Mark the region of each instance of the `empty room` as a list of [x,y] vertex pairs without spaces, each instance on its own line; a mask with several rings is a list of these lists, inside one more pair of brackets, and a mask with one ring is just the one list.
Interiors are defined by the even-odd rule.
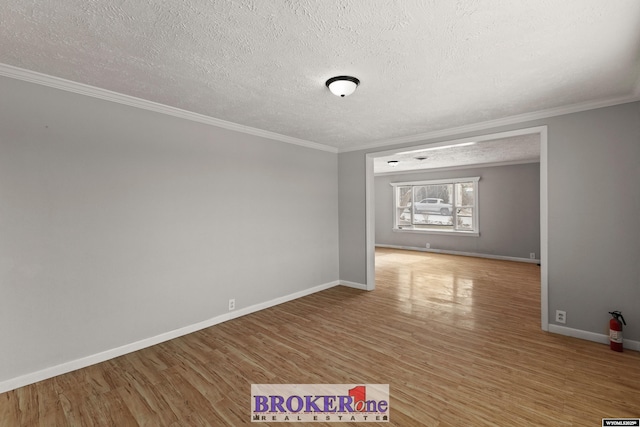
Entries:
[[406,426],[501,425],[587,426],[640,424],[640,229],[635,229],[640,206],[640,2],[633,0],[375,2],[333,1],[221,1],[155,2],[62,0],[55,2],[8,0],[0,4],[0,426],[194,426],[361,423]]

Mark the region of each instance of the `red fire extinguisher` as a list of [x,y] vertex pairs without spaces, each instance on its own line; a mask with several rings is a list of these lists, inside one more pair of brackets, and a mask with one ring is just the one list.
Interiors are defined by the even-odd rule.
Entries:
[[611,350],[619,352],[623,352],[623,336],[622,332],[623,328],[623,323],[626,327],[626,323],[620,311],[614,311],[609,313],[612,317],[609,322],[610,332],[609,331],[610,346]]

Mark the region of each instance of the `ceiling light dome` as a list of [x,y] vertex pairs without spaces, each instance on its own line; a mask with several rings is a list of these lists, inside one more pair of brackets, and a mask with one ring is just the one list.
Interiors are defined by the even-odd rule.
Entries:
[[354,92],[360,82],[357,78],[349,76],[337,76],[327,80],[326,85],[333,94],[337,96],[344,97],[348,96]]

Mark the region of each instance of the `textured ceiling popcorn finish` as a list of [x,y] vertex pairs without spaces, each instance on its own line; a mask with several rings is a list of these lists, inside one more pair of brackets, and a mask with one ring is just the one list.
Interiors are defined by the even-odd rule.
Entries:
[[[108,90],[246,126],[347,150],[356,147],[535,112],[608,99],[638,99],[640,64],[640,0],[425,1],[245,1],[66,0],[48,1],[7,0],[0,2],[0,63]],[[323,83],[335,75],[353,75],[362,81],[352,96],[342,99],[332,96]]]
[[[411,149],[407,152],[402,152],[387,156],[374,158],[374,170],[375,174],[394,173],[430,169],[439,169],[467,167],[485,165],[532,163],[540,162],[540,137],[539,133],[534,133],[476,142],[472,145],[464,146],[454,146],[444,149],[435,149],[428,147],[423,151],[415,151]],[[393,167],[387,162],[395,161],[399,162]]]

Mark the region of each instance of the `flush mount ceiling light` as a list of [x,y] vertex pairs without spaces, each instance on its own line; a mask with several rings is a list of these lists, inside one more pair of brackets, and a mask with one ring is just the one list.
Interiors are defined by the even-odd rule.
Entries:
[[399,161],[395,160],[392,160],[387,162],[390,167],[396,167],[398,165]]
[[326,81],[326,85],[333,94],[337,96],[344,97],[348,96],[354,92],[360,82],[357,78],[349,76],[337,76],[330,79]]

